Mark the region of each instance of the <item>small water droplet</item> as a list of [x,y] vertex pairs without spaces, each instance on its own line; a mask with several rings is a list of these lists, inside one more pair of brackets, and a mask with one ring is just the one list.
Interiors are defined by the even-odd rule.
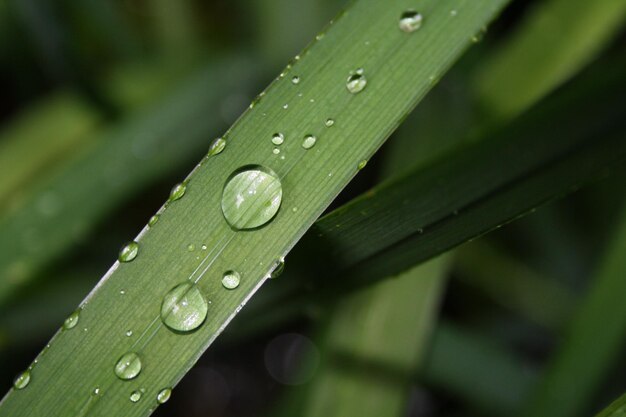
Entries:
[[188,244],[187,249],[189,252],[193,252],[195,249],[195,245],[193,243],[189,243],[191,244]]
[[298,76],[293,76],[291,82],[292,80],[292,83],[296,85],[299,84],[300,80],[300,77]]
[[487,31],[487,29],[486,27],[482,27],[478,32],[471,37],[471,41],[474,43],[477,43],[481,41],[484,37]]
[[285,266],[284,258],[283,258],[276,261],[275,262],[269,276],[270,279],[274,279],[278,277],[284,272]]
[[174,201],[178,200],[183,197],[186,191],[186,183],[183,182],[178,184],[173,187],[170,193],[169,200],[170,201]]
[[229,270],[224,273],[222,280],[222,284],[225,288],[230,290],[234,289],[238,287],[240,282],[240,275],[237,271]]
[[130,380],[138,376],[141,371],[142,367],[142,363],[140,358],[138,354],[134,352],[128,352],[120,357],[116,364],[115,363],[114,371],[117,377],[123,380]]
[[139,245],[136,241],[132,241],[123,246],[119,253],[118,258],[119,262],[131,262],[137,257],[139,249]]
[[272,151],[273,154],[276,155],[280,154],[280,149],[276,148],[275,147]]
[[287,104],[285,104],[281,107],[283,107],[283,109],[288,109],[289,105]]
[[185,282],[178,285],[172,289],[164,296],[161,308],[161,319],[166,326],[175,331],[184,332],[189,332],[199,327],[204,321],[207,315],[208,305],[206,300],[196,285],[190,282]]
[[172,392],[170,388],[165,388],[160,391],[157,395],[157,401],[159,404],[163,404],[169,400],[171,396],[171,392]]
[[63,324],[63,328],[67,330],[74,328],[78,323],[79,321],[80,313],[80,309],[76,310],[68,316],[65,320]]
[[272,136],[271,142],[275,145],[278,146],[284,143],[284,135],[281,133],[274,133]]
[[121,290],[118,292],[122,295],[125,295],[126,294],[125,290],[121,289],[123,290]]
[[303,141],[302,143],[302,147],[305,149],[310,149],[316,144],[316,140],[317,140],[316,136],[310,134],[305,136]]
[[130,395],[130,401],[134,403],[136,403],[141,399],[142,395],[141,391],[137,390],[134,390]]
[[367,164],[367,160],[363,160],[359,162],[358,167],[357,165],[358,170],[362,170]]
[[17,376],[14,381],[13,385],[15,389],[20,390],[25,388],[29,383],[31,379],[31,374],[29,370],[26,370]]
[[346,86],[349,92],[353,94],[356,94],[360,92],[365,88],[367,84],[367,80],[363,74],[363,70],[359,69],[357,72],[349,76],[346,83]]
[[155,215],[154,215],[149,219],[148,224],[151,228],[152,227],[157,223],[159,219],[159,215],[157,214]]
[[92,396],[99,396],[101,395],[101,391],[100,387],[95,387],[92,391]]
[[201,247],[202,250],[207,250],[207,245],[205,244],[204,243]]
[[293,207],[292,210],[293,213],[295,213],[299,210],[298,209],[297,207]]
[[127,337],[131,337],[133,335],[133,331],[131,330],[127,330],[125,333],[125,334]]
[[282,187],[280,179],[273,171],[265,167],[257,166],[247,166],[241,168],[233,173],[228,180],[223,191],[221,204],[223,213],[226,220],[231,227],[237,230],[250,229],[260,227],[272,220],[278,211],[282,200]]
[[403,12],[400,18],[399,23],[399,28],[403,31],[407,33],[413,32],[417,30],[421,27],[423,19],[421,14],[413,10],[408,10]]
[[454,9],[450,11],[450,16],[454,17],[457,16],[458,13],[456,9]]
[[334,119],[330,118],[328,118],[325,122],[325,126],[328,127],[329,127],[333,126],[335,122]]
[[324,38],[325,34],[323,33],[319,33],[321,34],[316,35],[316,40],[319,41]]
[[213,156],[218,154],[221,153],[224,149],[226,145],[226,140],[220,137],[221,138],[216,138],[211,144],[208,151],[207,156]]

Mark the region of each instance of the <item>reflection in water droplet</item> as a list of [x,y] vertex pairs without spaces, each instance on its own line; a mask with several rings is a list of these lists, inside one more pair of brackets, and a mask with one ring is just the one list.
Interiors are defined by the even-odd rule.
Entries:
[[362,170],[367,164],[367,160],[363,160],[359,162],[358,167],[357,165],[358,170]]
[[307,150],[312,148],[316,143],[316,136],[310,134],[305,136],[303,141],[302,143],[302,147]]
[[292,79],[292,83],[295,84],[299,84],[300,80],[300,77],[298,76],[293,76]]
[[178,184],[173,187],[170,193],[169,199],[170,201],[174,201],[178,200],[183,197],[186,191],[186,185],[184,182]]
[[238,287],[240,283],[240,274],[236,271],[230,270],[226,272],[225,272],[222,279],[222,283],[225,288],[230,290]]
[[165,388],[160,391],[157,395],[157,403],[162,404],[166,402],[170,399],[171,395],[171,389],[169,388]]
[[356,94],[360,92],[365,88],[367,84],[367,80],[363,74],[363,70],[359,69],[356,73],[349,76],[347,80],[346,86],[349,92],[353,94]]
[[206,300],[196,285],[190,282],[185,282],[175,287],[164,296],[161,308],[161,319],[166,326],[173,330],[181,332],[189,332],[196,329],[203,323],[206,318],[208,309],[208,305]]
[[250,229],[262,226],[271,221],[278,211],[282,200],[282,186],[279,178],[273,171],[265,167],[257,166],[248,166],[235,171],[228,180],[223,191],[221,205],[224,216],[229,225],[236,230]]
[[149,219],[148,224],[151,228],[152,227],[157,223],[159,219],[159,215],[157,214],[155,215],[154,215]]
[[130,395],[130,401],[134,403],[138,402],[141,399],[142,395],[141,391],[137,390],[134,390]]
[[80,308],[69,315],[65,320],[63,324],[63,328],[67,330],[74,328],[78,323],[79,322],[80,312]]
[[222,152],[224,149],[226,145],[226,141],[222,138],[217,138],[211,143],[207,156],[213,156],[218,154]]
[[271,140],[272,143],[277,146],[281,145],[284,141],[284,135],[281,133],[274,133]]
[[31,374],[29,370],[26,370],[17,376],[14,381],[13,385],[15,389],[20,390],[25,388],[29,383],[31,379]]
[[140,358],[138,354],[134,352],[128,352],[120,357],[116,364],[115,363],[114,371],[117,377],[123,380],[130,380],[138,376],[141,371],[142,367],[142,363]]
[[274,279],[280,276],[283,272],[285,268],[285,264],[284,259],[283,257],[275,262],[269,276],[270,279]]
[[421,27],[423,18],[421,14],[413,10],[409,10],[402,13],[399,22],[399,28],[403,31],[407,33],[413,32]]
[[334,121],[332,118],[328,118],[325,123],[325,126],[329,127],[333,126],[335,122]]
[[138,254],[139,249],[139,245],[136,241],[132,241],[123,246],[119,253],[118,258],[119,262],[130,262],[134,260]]

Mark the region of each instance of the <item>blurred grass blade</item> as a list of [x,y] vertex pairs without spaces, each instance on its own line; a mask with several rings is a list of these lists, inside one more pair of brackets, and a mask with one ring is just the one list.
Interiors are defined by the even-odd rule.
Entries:
[[[96,145],[84,150],[84,154],[32,192],[33,197],[11,216],[0,221],[0,294],[0,304],[8,299],[20,285],[32,278],[40,269],[68,249],[87,233],[106,213],[153,178],[177,168],[171,161],[186,161],[192,156],[206,149],[206,136],[221,127],[218,117],[206,117],[205,113],[216,109],[222,97],[232,91],[241,89],[250,83],[252,77],[245,68],[247,61],[240,58],[231,58],[202,71],[159,103],[135,116],[130,120],[107,130],[102,137],[95,140]],[[223,78],[227,75],[227,82],[215,83],[215,78]],[[42,198],[53,201],[42,208]],[[139,164],[142,169],[134,169]],[[66,215],[71,208],[71,215]]]
[[626,394],[624,394],[607,407],[605,410],[596,415],[596,417],[622,417],[626,416]]
[[594,279],[589,294],[582,304],[565,338],[562,348],[558,351],[534,397],[529,402],[525,415],[532,416],[571,417],[581,416],[590,411],[590,403],[600,383],[604,380],[622,351],[626,340],[626,304],[623,299],[626,289],[626,256],[626,211],[624,211],[616,228],[614,239],[610,245]]
[[[383,282],[356,294],[338,304],[331,317],[329,328],[322,346],[322,364],[310,389],[306,409],[301,415],[308,417],[355,416],[404,416],[409,393],[409,387],[415,373],[422,361],[435,320],[449,261],[445,257],[411,269],[395,279]],[[370,362],[379,366],[369,366]]]
[[492,244],[479,240],[458,250],[455,265],[456,277],[465,284],[479,290],[487,295],[489,299],[507,309],[511,310],[532,321],[549,329],[560,328],[570,318],[577,300],[573,292],[550,277],[542,276],[531,269],[525,264],[512,258]]
[[554,87],[568,80],[578,69],[592,60],[621,27],[626,15],[626,2],[619,0],[551,0],[537,3],[525,19],[506,42],[483,62],[477,74],[475,85],[476,94],[490,115],[496,118],[507,118],[524,110],[540,99]]
[[[421,10],[426,19],[420,30],[409,34],[399,29],[399,17],[411,4],[395,8],[376,0],[359,0],[295,61],[224,136],[227,144],[222,153],[206,158],[174,193],[156,224],[140,233],[138,255],[132,262],[116,263],[81,306],[80,323],[74,329],[59,332],[31,370],[31,381],[25,389],[11,391],[0,405],[0,416],[22,413],[31,416],[146,416],[157,406],[157,393],[176,384],[242,307],[283,257],[356,173],[360,162],[369,158],[432,86],[431,77],[439,78],[471,42],[471,37],[504,7],[506,0],[454,1],[423,1]],[[221,201],[224,185],[234,172],[250,165],[263,167],[264,174],[275,173],[283,187],[282,208],[270,224],[248,231],[236,231],[225,220],[221,210],[235,210],[229,223],[262,226],[269,217],[237,211],[237,205]],[[165,294],[182,283],[193,288],[194,325],[204,316],[200,293],[208,298],[206,321],[196,331],[182,334],[168,330],[158,317]],[[181,100],[184,105],[167,108],[147,120],[152,123],[164,123],[161,119],[189,113],[196,116],[159,132],[168,136],[185,132],[195,137],[207,134],[188,120],[207,119],[194,100]],[[137,352],[143,363],[139,377],[128,381],[117,379],[113,370],[117,360],[127,352]],[[229,291],[222,286],[222,275],[232,269],[241,277],[238,289]],[[353,95],[347,87],[348,76],[367,77],[366,89]],[[126,147],[102,157],[118,163],[131,159]],[[286,136],[278,157],[273,151],[271,136],[278,131]],[[176,315],[164,314],[165,322],[177,329],[189,323],[185,318],[175,324]],[[143,400],[135,404],[128,399],[131,391],[144,388]],[[303,145],[305,135],[316,135],[316,146],[307,150]],[[122,135],[129,141],[135,137],[145,122]],[[164,170],[156,157],[145,162]],[[125,370],[122,362],[117,373],[129,377]],[[329,117],[336,121],[330,128],[324,124]],[[265,197],[269,189],[259,188],[258,195]],[[178,146],[172,146],[166,152],[182,152]],[[128,250],[122,258],[128,259],[136,251]],[[197,88],[189,95],[202,95]],[[90,195],[84,189],[75,194]],[[125,336],[130,328],[134,337]]]
[[488,414],[499,416],[510,415],[517,410],[537,378],[514,355],[489,339],[444,321],[434,332],[430,353],[426,356],[423,368],[419,371],[420,380],[451,394],[481,411],[480,415]]

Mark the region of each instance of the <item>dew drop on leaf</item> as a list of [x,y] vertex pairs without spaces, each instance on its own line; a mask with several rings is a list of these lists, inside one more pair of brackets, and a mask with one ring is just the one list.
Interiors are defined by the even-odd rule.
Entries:
[[403,12],[400,18],[399,23],[399,28],[404,32],[409,33],[413,32],[417,30],[421,27],[423,19],[421,14],[413,10],[408,10]]
[[70,314],[65,320],[63,324],[63,328],[67,330],[74,328],[77,324],[78,324],[80,315],[80,309],[79,309]]
[[137,390],[134,390],[130,395],[130,401],[134,403],[138,402],[141,399],[142,395],[141,391]]
[[317,138],[315,137],[317,136],[311,135],[310,134],[305,136],[302,143],[302,147],[307,150],[312,148],[316,143]]
[[265,167],[257,166],[246,166],[234,172],[227,181],[223,191],[221,203],[222,211],[227,222],[233,229],[238,230],[252,229],[263,226],[273,219],[280,207],[282,199],[282,187],[280,179],[273,171]]
[[29,383],[31,379],[31,374],[29,370],[26,370],[17,376],[14,381],[13,385],[15,389],[20,390],[25,388]]
[[203,323],[206,318],[208,309],[208,303],[196,285],[190,282],[185,282],[178,285],[171,290],[164,296],[160,312],[161,319],[166,326],[174,331],[183,332],[189,332],[195,330]]
[[159,404],[163,404],[169,400],[171,396],[171,392],[172,392],[170,388],[165,388],[160,391],[157,395],[157,401]]
[[298,76],[293,76],[291,82],[292,80],[292,83],[296,85],[299,84],[300,80],[300,77]]
[[207,155],[209,156],[213,156],[218,154],[222,152],[224,149],[226,145],[226,141],[222,138],[216,138],[211,144]]
[[278,146],[284,143],[284,135],[281,133],[274,133],[272,136],[271,142],[275,145]]
[[139,245],[136,241],[132,241],[123,246],[119,253],[118,258],[119,262],[131,262],[137,257],[139,249]]
[[225,288],[230,290],[234,289],[238,287],[240,283],[240,275],[237,271],[231,270],[224,272],[224,274],[222,280],[222,284]]
[[178,200],[183,197],[186,191],[186,185],[184,182],[178,184],[173,187],[170,193],[169,199],[170,201],[174,201]]
[[151,228],[152,227],[157,223],[159,219],[159,215],[157,214],[158,215],[154,215],[149,219],[148,224]]
[[364,75],[362,70],[357,70],[357,72],[349,76],[346,83],[346,87],[350,93],[355,94],[361,92],[365,88],[367,84],[367,80]]
[[114,369],[114,371],[117,377],[123,380],[129,380],[133,379],[138,376],[141,371],[142,367],[142,363],[140,358],[138,354],[134,352],[128,352],[120,357],[116,363]]
[[275,262],[269,276],[270,279],[274,279],[280,276],[283,272],[285,268],[285,264],[284,259],[281,258]]

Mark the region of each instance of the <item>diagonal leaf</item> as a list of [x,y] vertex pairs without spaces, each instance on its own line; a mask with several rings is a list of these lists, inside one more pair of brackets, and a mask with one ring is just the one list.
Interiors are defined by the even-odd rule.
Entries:
[[[362,0],[354,3],[270,88],[225,136],[228,144],[221,154],[204,160],[182,186],[175,188],[169,205],[160,212],[160,220],[139,235],[138,257],[130,262],[115,264],[81,307],[78,325],[58,334],[30,372],[30,382],[25,389],[10,391],[0,406],[0,415],[27,414],[31,416],[114,415],[149,415],[158,404],[157,393],[175,385],[255,291],[279,259],[283,257],[347,182],[356,174],[359,161],[369,158],[432,85],[470,43],[470,38],[504,6],[505,0],[455,1],[424,1],[420,10],[426,18],[420,30],[410,34],[399,29],[399,17],[411,5],[407,3],[393,7],[375,0]],[[263,226],[261,217],[244,213],[244,219],[259,223],[259,230],[235,231],[225,221],[220,208],[232,205],[229,199],[222,204],[222,190],[230,175],[251,164],[267,167],[250,177],[278,176],[283,186],[282,209],[269,225]],[[163,320],[176,329],[188,329],[202,321],[202,293],[211,300],[205,322],[194,332],[181,334],[164,327],[158,316],[164,296],[176,286],[176,293],[187,298],[186,304],[167,297]],[[347,77],[361,75],[356,72],[361,66],[368,81],[365,90],[353,95],[347,87]],[[229,291],[221,285],[222,274],[233,269],[241,276],[239,288]],[[114,364],[123,356],[116,373],[127,378],[136,375],[138,362],[131,352],[136,352],[143,364],[139,376],[126,382],[115,377]],[[272,152],[271,136],[280,131],[286,138],[278,156]],[[302,147],[305,135],[317,135],[317,144],[308,150]],[[131,392],[143,389],[142,399],[135,403],[130,400]],[[123,253],[122,259],[131,260],[136,252],[133,247]],[[268,190],[258,187],[257,196],[268,197]],[[336,122],[330,127],[324,122],[330,117]],[[230,218],[232,224],[239,225],[237,218]]]

